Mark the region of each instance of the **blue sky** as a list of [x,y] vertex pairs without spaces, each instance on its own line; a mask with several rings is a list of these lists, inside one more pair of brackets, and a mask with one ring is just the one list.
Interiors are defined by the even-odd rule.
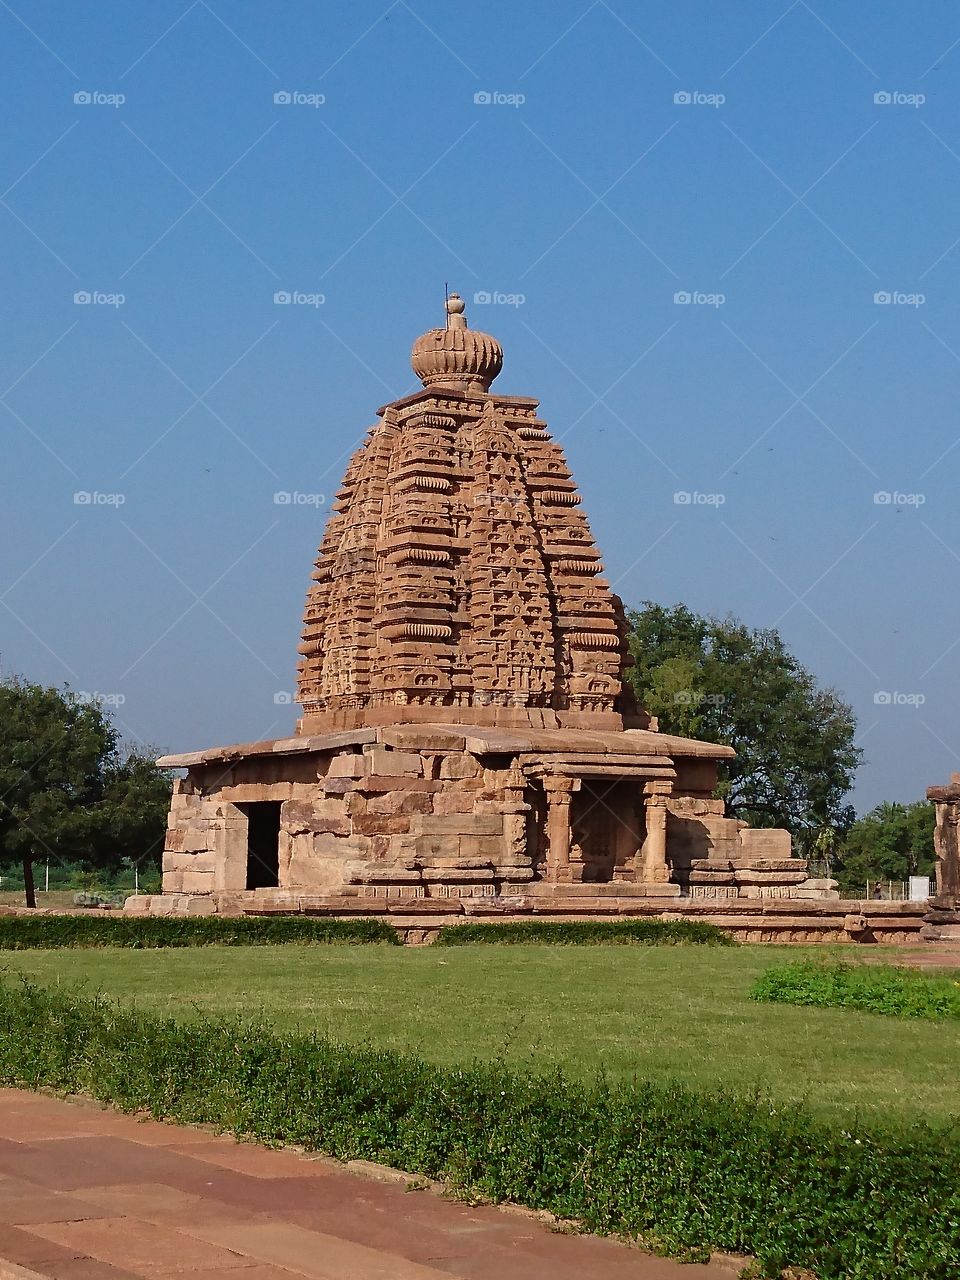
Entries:
[[[960,532],[955,478],[960,462],[960,113],[960,10],[948,3],[642,3],[559,0],[462,6],[423,0],[350,4],[156,0],[150,5],[0,4],[6,128],[0,141],[3,320],[0,373],[4,500],[0,508],[0,661],[4,670],[110,697],[125,733],[170,751],[287,733],[295,716],[274,698],[292,689],[302,601],[330,498],[376,407],[415,388],[407,357],[412,339],[441,320],[444,281],[467,298],[470,324],[496,334],[506,351],[500,391],[534,396],[566,449],[616,590],[629,606],[648,598],[777,627],[802,661],[855,705],[866,757],[854,798],[861,811],[883,799],[914,800],[960,765]],[[311,299],[278,306],[278,291]],[[275,492],[308,495],[284,506]]]

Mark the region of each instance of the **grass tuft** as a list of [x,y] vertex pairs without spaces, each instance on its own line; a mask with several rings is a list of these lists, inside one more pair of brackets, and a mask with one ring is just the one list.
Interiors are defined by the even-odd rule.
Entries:
[[812,960],[779,966],[763,973],[750,992],[754,1000],[806,1006],[850,1008],[896,1018],[919,1018],[931,1020],[960,1019],[960,982],[947,977],[930,976],[914,970],[879,965],[823,964]]

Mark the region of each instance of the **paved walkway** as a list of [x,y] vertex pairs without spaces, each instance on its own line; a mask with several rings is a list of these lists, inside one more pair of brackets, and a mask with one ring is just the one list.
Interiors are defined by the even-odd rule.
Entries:
[[489,1207],[474,1207],[347,1170],[335,1162],[237,1142],[214,1133],[127,1117],[95,1105],[0,1089],[0,1280],[26,1279],[22,1269],[59,1280],[122,1280],[126,1277],[199,1280],[437,1280],[729,1280],[738,1273],[734,1263],[682,1266],[598,1237],[555,1234],[530,1215]]

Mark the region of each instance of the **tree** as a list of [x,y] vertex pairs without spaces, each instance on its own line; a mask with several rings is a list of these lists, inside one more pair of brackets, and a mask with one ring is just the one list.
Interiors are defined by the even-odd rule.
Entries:
[[775,629],[755,630],[732,616],[722,619],[698,615],[680,603],[671,609],[646,601],[641,609],[630,614],[630,648],[636,662],[630,675],[641,704],[656,716],[663,731],[731,745],[738,753],[735,761],[721,762],[718,795],[724,799],[728,814],[760,827],[787,826],[802,847],[825,843],[824,828],[846,831],[854,819],[853,808],[844,802],[862,753],[855,745],[856,722],[851,708],[833,689],[823,688],[787,649]]
[[882,803],[854,823],[837,850],[837,876],[843,890],[853,893],[863,889],[868,881],[885,880],[904,881],[912,875],[933,875],[935,862],[934,843],[935,809],[931,803],[924,800],[907,805],[886,802]]
[[162,848],[164,820],[170,789],[169,778],[146,756],[124,750],[117,731],[101,704],[79,699],[68,690],[46,687],[16,678],[0,682],[0,853],[22,864],[27,906],[36,906],[33,863],[41,855],[63,860],[81,860],[91,866],[118,865],[123,854],[156,858]]

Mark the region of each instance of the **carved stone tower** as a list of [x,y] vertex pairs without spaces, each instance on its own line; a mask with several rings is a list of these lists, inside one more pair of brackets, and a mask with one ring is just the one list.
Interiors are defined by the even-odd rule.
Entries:
[[602,576],[603,566],[562,451],[537,415],[537,400],[491,393],[490,386],[502,368],[503,352],[494,338],[467,328],[463,301],[454,293],[447,302],[447,325],[422,335],[413,345],[412,364],[425,390],[379,410],[379,421],[350,462],[322,542],[307,602],[300,653],[299,698],[303,708],[301,733],[400,721],[449,719],[477,725],[624,728],[624,711],[639,728],[647,724],[623,689],[622,676],[629,659],[622,605]]

